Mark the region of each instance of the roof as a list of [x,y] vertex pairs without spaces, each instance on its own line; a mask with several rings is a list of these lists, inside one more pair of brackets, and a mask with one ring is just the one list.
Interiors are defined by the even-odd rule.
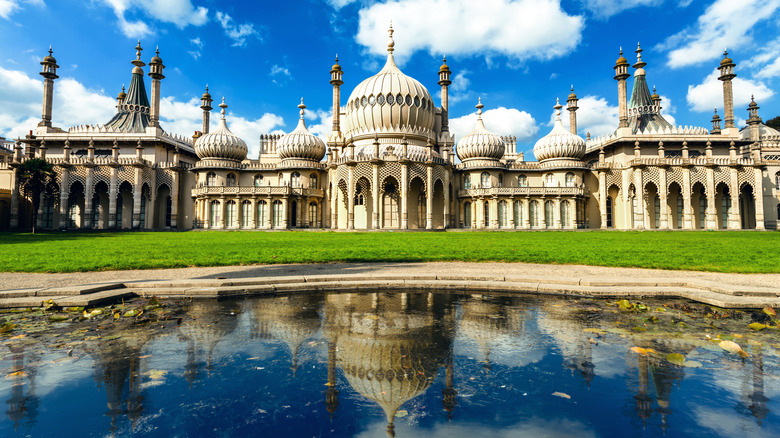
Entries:
[[111,130],[123,132],[140,133],[144,132],[150,121],[150,107],[147,93],[145,87],[142,74],[134,72],[123,104],[118,107],[118,112],[105,126]]
[[653,100],[646,81],[645,75],[638,72],[635,77],[631,98],[628,105],[629,113],[629,126],[634,134],[648,130],[658,131],[673,128],[671,124],[663,118],[660,112],[660,107],[656,105]]

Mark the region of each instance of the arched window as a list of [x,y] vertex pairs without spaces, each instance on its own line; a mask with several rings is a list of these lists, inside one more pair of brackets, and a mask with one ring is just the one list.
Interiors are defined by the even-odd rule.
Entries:
[[300,173],[298,172],[293,172],[291,176],[291,184],[289,184],[293,187],[299,187],[301,186],[300,181]]
[[273,202],[273,208],[272,227],[282,227],[283,223],[284,214],[282,201],[277,200]]
[[259,174],[254,176],[254,186],[257,187],[261,187],[263,182],[263,176]]
[[575,187],[575,175],[570,172],[565,174],[565,181],[566,187]]
[[490,174],[487,172],[483,172],[481,175],[481,188],[489,188],[491,187],[490,180]]
[[530,227],[534,228],[539,226],[539,202],[535,200],[530,202],[529,207],[529,215]]
[[209,172],[206,176],[206,185],[209,186],[216,186],[216,174],[213,172]]
[[472,206],[471,202],[465,202],[464,205],[464,227],[469,228],[471,227],[472,219]]
[[523,202],[518,200],[519,201],[514,201],[513,210],[515,227],[519,227],[523,226]]
[[606,226],[611,228],[612,226],[613,228],[613,204],[612,199],[611,197],[607,197],[606,202]]
[[280,186],[284,186],[284,178],[282,173],[279,173],[278,176],[278,185]]
[[308,221],[309,221],[308,226],[311,227],[315,227],[317,224],[318,211],[317,204],[316,202],[312,202],[309,204]]
[[237,225],[237,221],[236,212],[237,214],[236,202],[231,200],[232,201],[227,201],[226,206],[226,227],[231,228],[235,228]]
[[556,186],[555,177],[554,175],[550,173],[551,174],[546,174],[544,178],[544,183],[545,187],[554,187]]
[[219,201],[211,201],[210,208],[210,212],[209,223],[210,227],[215,228],[219,225],[220,219],[220,205]]
[[527,187],[527,179],[526,175],[522,174],[518,176],[518,187]]
[[680,192],[677,196],[677,228],[680,229],[683,227],[683,197],[681,193]]
[[355,190],[354,205],[357,206],[364,205],[365,201],[364,196],[362,192],[362,186],[358,185]]
[[560,211],[561,223],[563,228],[569,227],[571,219],[571,213],[570,204],[567,200],[563,200],[560,205]]
[[464,174],[463,185],[464,189],[466,189],[467,190],[472,188],[471,180],[471,176],[470,174],[466,174],[465,176]]
[[500,200],[498,206],[498,215],[499,227],[502,228],[508,226],[509,211],[508,204],[505,200]]
[[268,212],[268,206],[266,201],[262,200],[258,202],[257,209],[257,226],[265,226],[266,224]]
[[498,177],[498,187],[503,187],[503,174],[499,174]]
[[[722,219],[723,229],[728,228],[728,218],[730,213],[731,207],[731,198],[728,194],[728,189],[724,189],[724,194],[722,198]],[[780,212],[780,204],[778,204],[778,212]],[[780,215],[777,217],[780,218]]]
[[312,189],[317,189],[319,188],[318,183],[318,179],[317,174],[313,173],[311,173],[309,177],[309,187]]
[[237,185],[237,181],[236,176],[234,173],[229,173],[226,178],[226,185],[230,187],[236,186]]
[[490,227],[490,204],[488,201],[484,201],[483,209],[484,211],[484,226],[485,228]]
[[246,228],[250,226],[250,220],[252,216],[252,209],[251,202],[247,200],[242,202],[241,217],[241,227]]
[[545,224],[546,228],[554,228],[555,224],[554,212],[555,208],[553,201],[549,200],[545,202]]

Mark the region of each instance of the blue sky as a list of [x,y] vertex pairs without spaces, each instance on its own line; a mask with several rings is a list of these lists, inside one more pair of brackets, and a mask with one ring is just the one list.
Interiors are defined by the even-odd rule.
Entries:
[[215,100],[226,97],[230,127],[248,142],[251,156],[257,152],[259,134],[294,130],[301,96],[308,106],[309,129],[324,135],[329,129],[331,92],[329,69],[337,52],[344,72],[342,105],[356,84],[377,72],[384,62],[388,22],[394,20],[396,56],[402,70],[422,83],[438,99],[437,71],[444,53],[453,72],[450,102],[451,127],[458,137],[471,131],[477,97],[484,99],[486,126],[498,134],[518,136],[519,150],[528,153],[536,140],[549,131],[555,97],[564,101],[572,84],[580,99],[579,133],[607,134],[617,126],[617,87],[612,68],[621,45],[629,62],[635,62],[634,48],[641,41],[649,86],[657,86],[667,118],[677,125],[709,126],[714,107],[723,116],[721,86],[713,74],[725,47],[737,64],[735,90],[737,121],[745,120],[750,94],[755,94],[764,120],[780,114],[777,94],[780,89],[780,0],[718,0],[711,2],[681,0],[388,0],[380,2],[355,0],[251,1],[203,0],[0,0],[0,135],[17,136],[35,127],[41,111],[40,61],[51,44],[61,69],[55,87],[54,125],[61,126],[107,122],[115,111],[113,99],[129,80],[136,40],[141,39],[144,61],[148,63],[157,45],[166,66],[161,114],[164,129],[190,136],[200,125],[199,97],[207,83]]

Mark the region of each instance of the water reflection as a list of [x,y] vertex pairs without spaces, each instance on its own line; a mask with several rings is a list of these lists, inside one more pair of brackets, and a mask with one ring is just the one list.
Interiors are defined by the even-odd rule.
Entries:
[[[8,402],[7,421],[0,422],[1,436],[45,435],[76,414],[83,418],[71,433],[77,435],[198,436],[210,429],[227,435],[262,434],[285,436],[355,436],[381,434],[392,436],[464,436],[507,433],[612,436],[698,435],[704,432],[718,436],[770,436],[778,423],[778,343],[771,335],[748,333],[734,337],[750,354],[745,360],[724,351],[701,331],[680,329],[683,318],[689,326],[697,321],[678,312],[665,332],[645,314],[623,314],[601,302],[429,293],[333,293],[292,295],[241,301],[184,303],[180,317],[120,325],[108,318],[82,329],[87,322],[52,324],[29,335],[0,338],[4,351],[0,366],[5,377],[0,384],[0,396]],[[687,359],[686,367],[673,363],[666,356],[677,352]],[[711,324],[708,334],[726,333]],[[96,390],[85,384],[90,379],[99,384]],[[744,326],[743,320],[733,319],[734,326]]]

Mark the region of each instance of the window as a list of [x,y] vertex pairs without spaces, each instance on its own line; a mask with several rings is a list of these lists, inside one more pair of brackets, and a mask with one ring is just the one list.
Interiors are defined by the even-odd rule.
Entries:
[[241,214],[241,227],[245,228],[250,226],[250,219],[252,215],[251,201],[243,201],[242,205]]
[[312,189],[318,189],[318,179],[317,174],[313,173],[311,173],[309,177],[309,187]]
[[42,226],[45,228],[52,228],[53,226],[54,199],[52,196],[46,196],[43,201],[43,211]]
[[498,187],[503,187],[503,174],[499,174],[498,177]]
[[545,187],[555,187],[556,185],[555,176],[552,174],[546,174],[544,178],[544,183]]
[[358,185],[355,190],[354,205],[357,206],[364,205],[365,199],[364,201],[364,196],[362,193],[362,186]]
[[481,188],[490,188],[490,174],[487,172],[483,172],[481,175]]
[[467,227],[471,227],[472,217],[472,204],[469,202],[465,202],[464,205],[464,226]]
[[560,212],[561,222],[563,227],[567,227],[570,225],[571,217],[570,208],[570,204],[567,200],[563,200],[560,205]]
[[278,176],[278,185],[280,186],[284,186],[284,178],[282,173],[279,173]]
[[237,185],[236,176],[235,174],[231,173],[229,173],[226,178],[226,185],[230,187],[236,186]]
[[[122,216],[123,210],[123,198],[121,194],[120,193],[117,197],[116,212],[116,225],[114,225],[118,228],[122,227],[123,214]],[[72,217],[69,213],[69,218],[73,218]],[[76,225],[71,225],[74,226]]]
[[555,207],[553,201],[549,200],[545,202],[545,224],[546,228],[550,228],[554,227],[555,223],[554,212]]
[[289,184],[293,187],[299,187],[301,186],[300,181],[300,173],[298,172],[293,172],[291,176],[291,184]]
[[654,215],[655,217],[654,228],[659,228],[660,224],[660,209],[661,211],[660,203],[660,199],[658,195],[657,194],[654,198]]
[[677,228],[680,229],[683,227],[683,197],[681,193],[678,193],[677,198]]
[[523,205],[522,201],[514,201],[514,219],[515,227],[521,227],[523,224]]
[[284,214],[282,201],[278,200],[273,202],[273,220],[272,227],[282,227],[283,223]]
[[236,202],[231,200],[226,203],[226,212],[225,223],[226,227],[230,228],[234,228],[237,226],[236,207]]
[[258,174],[259,175],[255,175],[254,180],[254,185],[255,187],[259,187],[262,186],[263,180],[263,176]]
[[[728,193],[728,189],[726,189],[723,196],[722,201],[722,224],[723,228],[728,228],[728,218],[730,213],[731,207],[731,199]],[[778,206],[780,207],[780,203]]]
[[[706,226],[706,220],[707,200],[706,196],[702,193],[699,197],[699,228],[704,229]],[[705,190],[702,188],[702,192]]]
[[780,172],[777,172],[775,176],[775,183],[777,188],[780,189]]
[[206,185],[209,186],[216,186],[216,174],[213,172],[209,172],[206,176]]
[[486,228],[490,226],[490,205],[488,201],[484,201],[483,205],[484,215],[484,225],[482,225]]
[[218,227],[220,220],[220,205],[219,201],[211,201],[210,208],[210,227],[214,228]]
[[95,194],[92,201],[92,228],[99,228],[100,214],[100,197],[96,194]]
[[[309,205],[308,220],[309,221],[308,226],[311,227],[316,227],[317,223],[318,212],[317,211],[317,203],[312,201]],[[381,94],[380,97],[382,97]]]
[[470,174],[466,174],[464,177],[463,185],[465,190],[471,189],[472,185],[471,184],[471,176]]
[[527,187],[527,179],[526,175],[522,175],[522,174],[518,176],[518,187]]
[[565,175],[565,181],[566,187],[575,187],[575,175],[570,172]]
[[141,196],[140,217],[140,223],[142,227],[143,227],[146,221],[146,197],[143,193]]
[[503,201],[499,201],[498,208],[498,215],[499,227],[502,228],[508,226],[509,209],[506,201],[502,200]]
[[539,205],[538,201],[530,201],[529,208],[529,219],[531,227],[539,227]]
[[262,200],[258,202],[257,209],[257,226],[265,226],[267,219],[267,211],[268,207],[266,201]]

